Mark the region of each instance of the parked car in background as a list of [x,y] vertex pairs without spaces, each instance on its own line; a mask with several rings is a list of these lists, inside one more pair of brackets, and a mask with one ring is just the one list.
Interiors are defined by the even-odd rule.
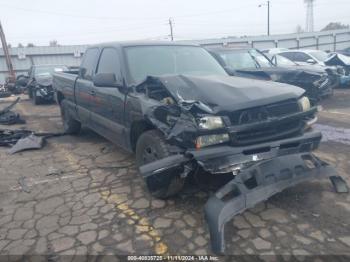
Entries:
[[333,71],[334,74],[337,74],[339,81],[340,86],[350,86],[350,72],[346,72],[346,71],[343,65],[338,63],[331,62],[335,60],[329,61],[332,55],[324,51],[318,50],[291,50],[289,51],[285,51],[278,54],[283,56],[301,65],[313,65],[322,66],[329,69]]
[[292,67],[300,69],[305,71],[314,72],[318,73],[323,74],[327,73],[329,78],[330,84],[330,88],[332,88],[332,90],[340,85],[340,80],[338,74],[332,70],[328,68],[323,66],[311,65],[301,65],[294,62],[285,57],[278,54],[274,55],[266,54],[266,55],[271,61],[274,65],[282,67]]
[[290,51],[285,51],[277,53],[301,65],[313,65],[326,66],[324,62],[326,61],[329,56],[327,52],[319,50],[288,50]]
[[271,49],[266,49],[261,51],[265,54],[269,54],[273,55],[276,54],[286,51],[290,50],[287,48],[269,48]]
[[340,79],[340,86],[343,87],[350,87],[350,57],[337,53],[331,53],[326,61],[325,60],[326,65],[331,66],[342,67],[344,70],[344,74]]
[[306,94],[315,105],[322,96],[332,95],[333,91],[327,72],[318,72],[314,70],[308,70],[285,66],[283,67],[274,65],[263,53],[255,49],[249,48],[230,48],[219,47],[208,49],[209,51],[225,69],[231,76],[238,76],[257,79],[279,82],[289,84],[303,88],[306,92]]
[[[165,198],[181,192],[186,180],[198,181],[202,179],[204,174],[208,175],[217,183],[221,183],[222,188],[208,200],[205,209],[205,214],[209,227],[213,251],[221,254],[224,250],[224,225],[234,216],[288,187],[303,181],[330,175],[329,166],[312,155],[312,151],[318,147],[321,139],[321,133],[312,130],[311,126],[316,120],[317,107],[312,106],[301,88],[285,84],[229,76],[216,60],[203,48],[195,45],[166,42],[118,42],[91,46],[85,52],[78,74],[63,72],[54,74],[53,82],[57,101],[60,107],[65,133],[77,133],[83,124],[123,148],[136,153],[136,164],[151,194],[156,197]],[[312,161],[313,167],[307,166],[307,160]],[[227,174],[228,180],[222,179]]]
[[28,76],[27,87],[29,96],[32,100],[35,105],[45,101],[50,102],[54,100],[54,94],[52,86],[52,73],[57,72],[68,71],[68,67],[64,65],[34,65],[29,69]]
[[342,50],[337,51],[337,53],[338,53],[342,54],[346,56],[350,56],[350,47],[346,48]]

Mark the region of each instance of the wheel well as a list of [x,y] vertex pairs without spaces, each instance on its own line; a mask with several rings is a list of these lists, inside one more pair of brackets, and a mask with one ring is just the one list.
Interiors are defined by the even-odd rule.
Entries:
[[155,129],[153,125],[143,120],[142,121],[138,121],[133,123],[131,127],[130,136],[130,140],[133,152],[134,150],[135,152],[137,142],[142,133],[149,130]]
[[61,104],[61,102],[64,98],[64,96],[61,92],[57,92],[57,100],[58,104]]

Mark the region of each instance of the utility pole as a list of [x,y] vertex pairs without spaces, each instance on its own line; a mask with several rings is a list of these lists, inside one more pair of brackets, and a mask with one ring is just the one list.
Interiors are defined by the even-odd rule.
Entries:
[[267,1],[267,7],[268,11],[267,18],[267,27],[268,25],[267,34],[269,37],[270,33],[270,1]]
[[267,1],[267,4],[260,4],[259,7],[261,7],[266,5],[267,7],[267,34],[269,37],[270,33],[270,1]]
[[10,77],[13,79],[15,79],[15,71],[13,70],[13,66],[11,60],[11,59],[8,48],[5,36],[1,22],[0,23],[0,37],[3,50],[5,57],[6,63],[9,73]]
[[169,18],[169,22],[170,32],[171,41],[175,40],[174,39],[173,34],[173,23],[172,18]]
[[314,30],[314,4],[315,0],[304,0],[307,6],[306,23],[306,32],[313,32]]

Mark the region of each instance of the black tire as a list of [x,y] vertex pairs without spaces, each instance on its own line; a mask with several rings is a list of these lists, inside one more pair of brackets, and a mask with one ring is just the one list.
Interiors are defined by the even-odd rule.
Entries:
[[32,89],[30,87],[28,90],[28,95],[31,100],[33,97]]
[[35,90],[34,90],[32,94],[32,100],[34,105],[39,105],[41,102],[41,98],[37,96]]
[[72,117],[70,114],[67,104],[68,103],[64,100],[62,100],[60,104],[60,108],[62,121],[63,125],[64,133],[69,134],[77,134],[80,132],[81,128],[81,123],[73,118]]
[[[168,145],[160,131],[156,130],[150,130],[143,133],[139,138],[137,142],[136,149],[136,163],[138,167],[156,160],[164,158],[171,155]],[[146,184],[149,191],[155,198],[165,199],[175,195],[180,191],[181,191],[185,183],[185,179],[180,177],[178,174],[166,174],[168,175],[157,176],[153,176],[145,179]]]

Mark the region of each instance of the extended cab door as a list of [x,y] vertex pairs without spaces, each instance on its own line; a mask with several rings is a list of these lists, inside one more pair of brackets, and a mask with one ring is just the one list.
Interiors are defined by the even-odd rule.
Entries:
[[97,63],[99,52],[99,48],[91,48],[86,51],[80,68],[79,75],[75,85],[75,96],[77,108],[77,112],[80,120],[84,125],[91,126],[90,119],[90,112],[92,105],[94,97],[93,86],[92,78],[93,78]]
[[[126,139],[124,139],[124,103],[126,94],[122,92],[120,88],[107,86],[94,86],[93,89],[95,93],[94,102],[92,108],[92,114],[91,116],[94,130],[120,146],[124,147],[126,143]],[[106,47],[102,50],[96,71],[96,75],[102,73],[113,73],[116,78],[116,84],[123,85],[123,79],[121,71],[121,60],[117,49],[110,47]]]

